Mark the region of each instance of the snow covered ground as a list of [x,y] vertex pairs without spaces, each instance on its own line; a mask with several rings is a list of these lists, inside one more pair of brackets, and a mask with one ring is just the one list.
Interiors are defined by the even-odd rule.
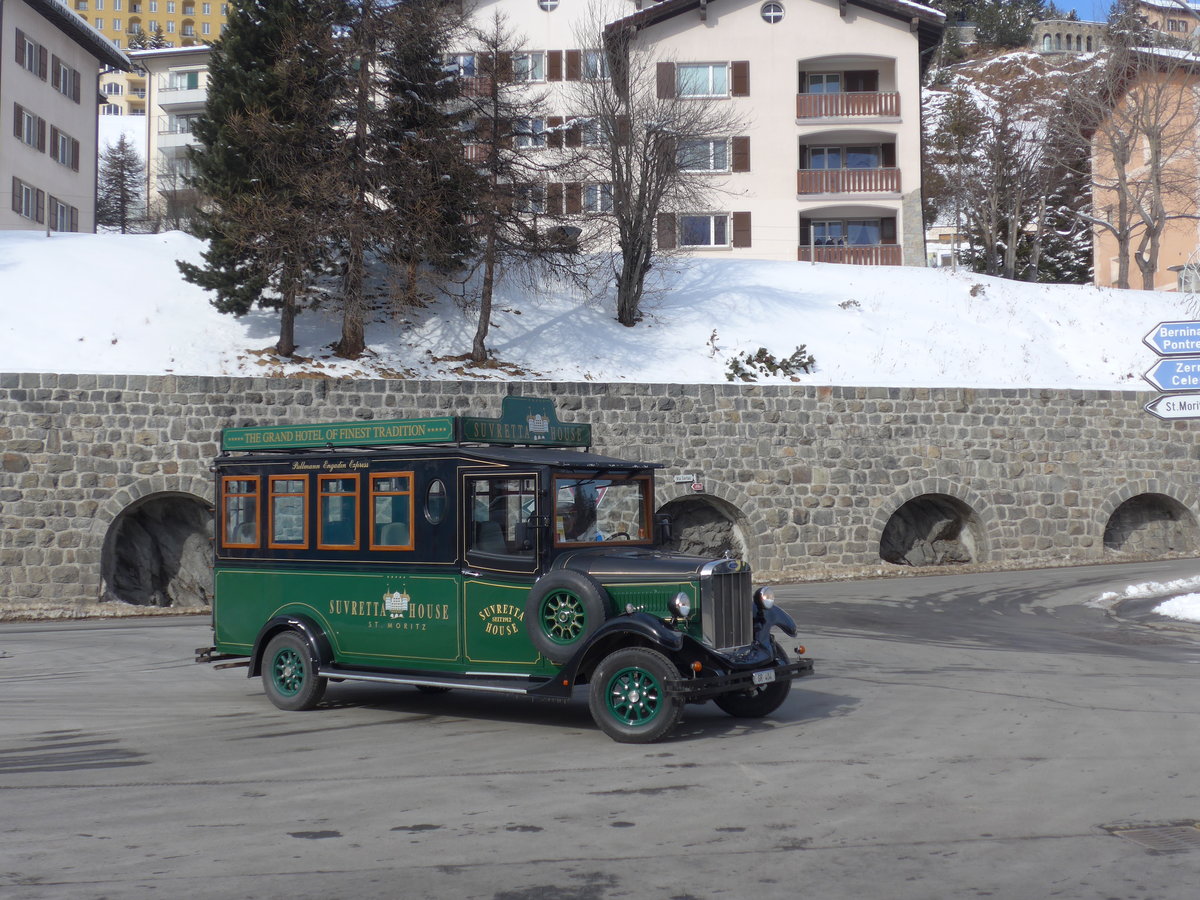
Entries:
[[1146,582],[1128,586],[1121,592],[1104,592],[1088,605],[1111,610],[1126,601],[1147,598],[1166,598],[1152,607],[1152,612],[1165,617],[1186,621],[1200,623],[1200,593],[1194,589],[1200,588],[1200,576],[1166,582]]
[[338,312],[304,312],[297,323],[300,362],[284,361],[266,352],[277,338],[277,315],[260,309],[240,318],[217,313],[202,290],[179,277],[176,259],[199,261],[202,243],[183,233],[139,235],[2,232],[0,236],[0,371],[281,375],[314,370],[333,377],[405,377],[723,383],[731,358],[763,348],[781,360],[803,344],[817,361],[811,374],[759,378],[763,382],[887,386],[1043,387],[1147,389],[1140,376],[1155,358],[1140,340],[1160,321],[1190,319],[1197,299],[1189,295],[1022,283],[941,269],[893,268],[710,259],[675,260],[655,271],[644,323],[630,330],[615,322],[612,300],[566,285],[552,285],[534,298],[515,285],[500,285],[489,343],[495,365],[474,370],[462,367],[475,327],[474,312],[445,297],[397,316],[381,309],[367,328],[370,355],[353,361],[335,358],[327,348],[338,338]]
[[[568,286],[551,286],[535,298],[510,285],[501,285],[490,342],[495,365],[472,370],[462,364],[474,331],[474,313],[445,297],[398,317],[381,310],[368,327],[369,356],[354,362],[337,358],[328,350],[340,329],[336,312],[304,312],[297,322],[301,361],[282,361],[269,352],[277,337],[277,316],[264,310],[238,318],[217,313],[202,290],[181,280],[175,260],[200,261],[201,243],[186,234],[106,235],[0,232],[0,372],[269,375],[319,373],[332,377],[391,377],[723,383],[730,359],[763,347],[781,359],[803,344],[817,361],[812,374],[759,379],[766,382],[884,386],[1031,387],[1148,390],[1140,376],[1156,358],[1141,340],[1158,322],[1194,318],[1197,298],[1187,295],[1020,283],[945,270],[722,260],[677,260],[657,270],[643,325],[628,330],[615,322],[612,302]],[[1157,607],[1159,614],[1200,622],[1199,579],[1179,586],[1135,585],[1095,601],[1103,607],[1131,597],[1179,595]]]

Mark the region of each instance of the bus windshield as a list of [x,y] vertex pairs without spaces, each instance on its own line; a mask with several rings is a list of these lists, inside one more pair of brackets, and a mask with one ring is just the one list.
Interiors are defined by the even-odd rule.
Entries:
[[589,476],[585,477],[559,477],[555,479],[555,544],[563,545],[618,541],[644,541],[650,539],[651,503],[650,479],[645,477],[631,478]]

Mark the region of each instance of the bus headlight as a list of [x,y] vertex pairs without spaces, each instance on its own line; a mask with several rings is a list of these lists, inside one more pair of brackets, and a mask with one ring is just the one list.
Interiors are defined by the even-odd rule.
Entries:
[[683,592],[678,592],[669,602],[669,610],[675,618],[685,619],[690,615],[691,609],[689,596]]
[[771,609],[775,604],[775,597],[773,588],[765,586],[756,591],[754,598],[756,604],[763,609]]

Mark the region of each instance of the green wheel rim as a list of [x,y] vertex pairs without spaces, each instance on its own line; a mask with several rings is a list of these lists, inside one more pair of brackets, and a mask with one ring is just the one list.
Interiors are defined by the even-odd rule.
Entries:
[[304,658],[294,648],[286,647],[279,650],[274,656],[271,666],[271,676],[273,684],[280,694],[288,696],[293,696],[299,693],[304,684],[306,671]]
[[558,644],[566,645],[578,640],[585,631],[587,624],[586,608],[575,594],[564,590],[550,593],[543,602],[541,617],[543,631],[549,639]]
[[614,719],[627,726],[641,726],[650,723],[660,713],[663,703],[663,692],[658,680],[649,672],[639,667],[627,667],[614,674],[609,680],[606,692],[607,710]]

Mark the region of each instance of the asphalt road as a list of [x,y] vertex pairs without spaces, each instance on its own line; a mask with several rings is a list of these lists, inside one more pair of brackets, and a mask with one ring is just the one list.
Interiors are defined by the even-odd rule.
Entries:
[[485,898],[489,900],[614,900],[618,898],[1014,898],[1188,898],[1200,894],[1200,841],[1161,853],[1109,832],[1107,825],[1159,826],[1200,820],[1200,629],[1161,629],[1112,618],[1080,602],[1130,583],[1200,574],[1200,561],[1144,565],[796,586],[780,590],[818,667],[772,719],[747,724],[727,717],[710,704],[691,708],[674,738],[648,747],[611,743],[592,724],[583,701],[561,704],[344,684],[331,686],[325,706],[308,713],[278,712],[241,670],[219,671],[192,663],[192,650],[210,641],[204,618],[0,625],[0,898]]

